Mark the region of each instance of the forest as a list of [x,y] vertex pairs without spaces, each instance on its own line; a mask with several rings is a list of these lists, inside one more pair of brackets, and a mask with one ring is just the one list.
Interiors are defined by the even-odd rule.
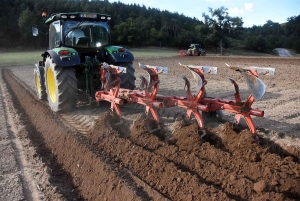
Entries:
[[257,52],[270,52],[277,47],[288,48],[300,52],[300,16],[292,16],[288,18],[286,23],[282,24],[274,22],[270,19],[262,26],[243,27],[243,19],[238,17],[233,17],[228,15],[227,8],[221,6],[217,9],[207,8],[207,12],[202,14],[204,21],[195,18],[191,18],[179,13],[147,7],[137,4],[132,4],[128,5],[121,2],[115,2],[111,3],[107,0],[0,0],[0,48],[28,48],[35,49],[45,47],[46,43],[45,38],[46,34],[41,34],[37,37],[32,36],[32,26],[42,27],[41,33],[47,33],[47,28],[41,16],[42,11],[46,11],[49,17],[53,13],[80,12],[90,12],[107,14],[111,15],[112,19],[110,25],[112,44],[133,47],[140,47],[151,46],[181,48],[186,48],[192,43],[199,43],[203,48],[238,47]]

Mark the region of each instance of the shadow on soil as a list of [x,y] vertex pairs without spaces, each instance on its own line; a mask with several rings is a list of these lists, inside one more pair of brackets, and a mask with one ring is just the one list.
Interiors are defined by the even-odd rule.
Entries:
[[[25,125],[25,129],[24,133],[19,134],[29,138],[33,144],[34,147],[36,147],[37,157],[41,159],[48,168],[46,169],[51,170],[48,174],[50,175],[49,181],[53,186],[57,187],[57,192],[63,195],[65,199],[70,200],[83,200],[79,195],[78,191],[73,183],[71,175],[63,170],[62,166],[56,161],[56,156],[54,156],[50,149],[47,148],[43,138],[42,139],[41,135],[31,123],[28,119],[29,119],[24,110],[20,105],[19,100],[13,99],[12,101],[16,107],[17,114],[20,114],[20,119],[23,125]],[[8,90],[13,92],[9,85],[7,85]]]
[[[288,157],[292,157],[294,162],[300,164],[300,150],[299,148],[291,149],[287,149],[283,147],[271,140],[266,138],[260,137],[260,144],[263,148],[267,148],[269,152],[277,155],[281,157],[282,159]],[[209,138],[218,139],[213,141],[214,144],[221,144],[222,142],[221,138],[217,137],[213,137],[216,135],[212,133],[211,132],[212,137]],[[235,130],[238,134],[239,133],[246,129],[247,131],[248,127],[244,125],[239,125],[239,129]],[[266,134],[270,132],[270,131],[265,130],[264,128],[258,128],[257,130]],[[279,132],[279,137],[284,138],[284,134],[280,134]],[[221,142],[218,141],[221,140]]]
[[[288,156],[291,156],[295,162],[300,163],[300,148],[291,149],[283,147],[276,143],[266,138],[261,138],[261,147],[268,148],[270,152],[278,155],[284,158]],[[297,125],[279,122],[266,119],[269,123],[264,126],[264,128],[257,127],[258,133],[259,135],[264,134],[268,135],[272,132],[273,134],[278,135],[278,137],[283,139],[286,135],[286,134],[278,132],[279,129],[282,129],[282,127],[291,128],[295,126],[298,126],[300,130],[300,125]],[[185,116],[187,110],[180,108],[176,107],[175,110],[171,108],[166,108],[158,109],[159,118],[163,118],[165,123],[170,123],[175,122],[175,117],[181,115]],[[209,143],[214,145],[215,147],[224,151],[228,151],[222,141],[220,137],[213,133],[209,132],[207,136],[203,139],[209,142]],[[129,112],[130,114],[139,113],[143,113],[145,110],[145,106],[137,104],[131,105],[125,105],[120,108],[122,112],[122,107],[126,108],[130,107],[130,110],[126,110],[126,113],[122,114],[125,115]],[[213,125],[222,124],[226,123],[226,119],[232,118],[226,114],[223,114],[225,118],[221,120],[219,119],[215,119],[211,117],[207,119],[207,116],[203,117],[204,119],[204,124],[215,122]],[[249,129],[242,117],[237,133],[245,129]],[[280,94],[267,92],[268,93],[267,97],[271,99],[280,97]],[[167,90],[168,94],[174,94],[178,93],[178,91]],[[164,90],[160,90],[160,94],[164,94]],[[258,120],[255,118],[254,122]],[[233,122],[233,116],[232,119]]]

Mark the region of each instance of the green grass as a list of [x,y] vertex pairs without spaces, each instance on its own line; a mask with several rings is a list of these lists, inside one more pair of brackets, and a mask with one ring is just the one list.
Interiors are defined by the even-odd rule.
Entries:
[[35,66],[33,65],[39,61],[42,57],[41,56],[42,51],[30,51],[28,52],[10,52],[4,53],[6,52],[0,52],[0,67],[4,67],[24,65],[30,65]]
[[[223,55],[226,56],[233,56],[231,55],[238,56],[258,56],[256,57],[263,56],[273,56],[273,55],[265,53],[261,53],[250,51],[240,48],[224,48],[223,51]],[[214,56],[215,55],[221,55],[220,49],[217,50],[213,49],[207,49],[206,51],[208,55]]]
[[[41,59],[42,59],[41,54],[43,53],[43,49],[39,51],[18,52],[0,52],[0,67],[18,66],[23,65],[30,65],[34,66],[35,63]],[[128,49],[132,52],[135,58],[156,57],[165,57],[174,56],[178,55],[178,51],[176,50],[161,48],[132,48]]]
[[228,49],[224,51],[224,55],[229,55],[244,56],[272,56],[271,54],[263,53],[251,52],[253,51],[240,50]]
[[155,57],[164,57],[177,56],[178,54],[178,50],[162,48],[129,48],[129,49],[133,54],[135,58]]
[[296,50],[288,49],[290,53],[293,57],[300,57],[300,54],[295,51]]
[[[30,51],[26,52],[22,51],[18,52],[7,52],[1,51],[0,54],[0,67],[18,66],[25,65],[30,65],[34,66],[35,63],[41,59],[41,54],[42,54],[44,50],[39,50],[35,51]],[[128,48],[133,54],[135,58],[147,58],[164,57],[177,56],[178,54],[178,49],[156,48]],[[227,49],[225,50],[224,51],[224,56],[228,55],[251,56],[271,56],[270,54],[266,54],[256,53],[248,51],[242,50]],[[216,52],[215,50],[208,50],[210,49],[206,50],[208,56],[209,55],[220,55],[220,51]]]

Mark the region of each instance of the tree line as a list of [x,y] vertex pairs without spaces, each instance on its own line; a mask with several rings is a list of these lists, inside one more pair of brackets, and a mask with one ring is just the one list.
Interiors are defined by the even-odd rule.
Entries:
[[258,26],[254,25],[248,28],[243,28],[243,19],[238,17],[232,17],[228,15],[227,8],[221,7],[216,9],[208,8],[208,12],[202,14],[204,21],[195,18],[191,18],[177,12],[173,13],[167,11],[136,4],[127,5],[119,1],[111,3],[107,0],[4,0],[0,0],[0,47],[11,48],[15,48],[19,46],[34,48],[44,47],[46,43],[45,39],[45,35],[41,34],[38,38],[32,36],[31,27],[35,25],[42,27],[41,32],[47,32],[47,30],[41,16],[41,12],[45,9],[48,14],[64,12],[92,12],[108,14],[112,17],[110,24],[112,43],[115,45],[119,45],[135,47],[148,46],[154,46],[173,47],[185,49],[192,43],[197,43],[201,44],[203,48],[217,48],[238,46],[251,50],[259,52],[269,52],[276,47],[290,48],[300,52],[300,15],[287,18],[287,23],[281,24],[269,20],[262,26]]

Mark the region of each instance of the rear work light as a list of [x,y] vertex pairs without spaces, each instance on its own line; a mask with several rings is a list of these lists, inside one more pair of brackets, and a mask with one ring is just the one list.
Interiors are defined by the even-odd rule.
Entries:
[[60,50],[58,53],[61,55],[68,55],[69,53],[69,51],[67,50]]

